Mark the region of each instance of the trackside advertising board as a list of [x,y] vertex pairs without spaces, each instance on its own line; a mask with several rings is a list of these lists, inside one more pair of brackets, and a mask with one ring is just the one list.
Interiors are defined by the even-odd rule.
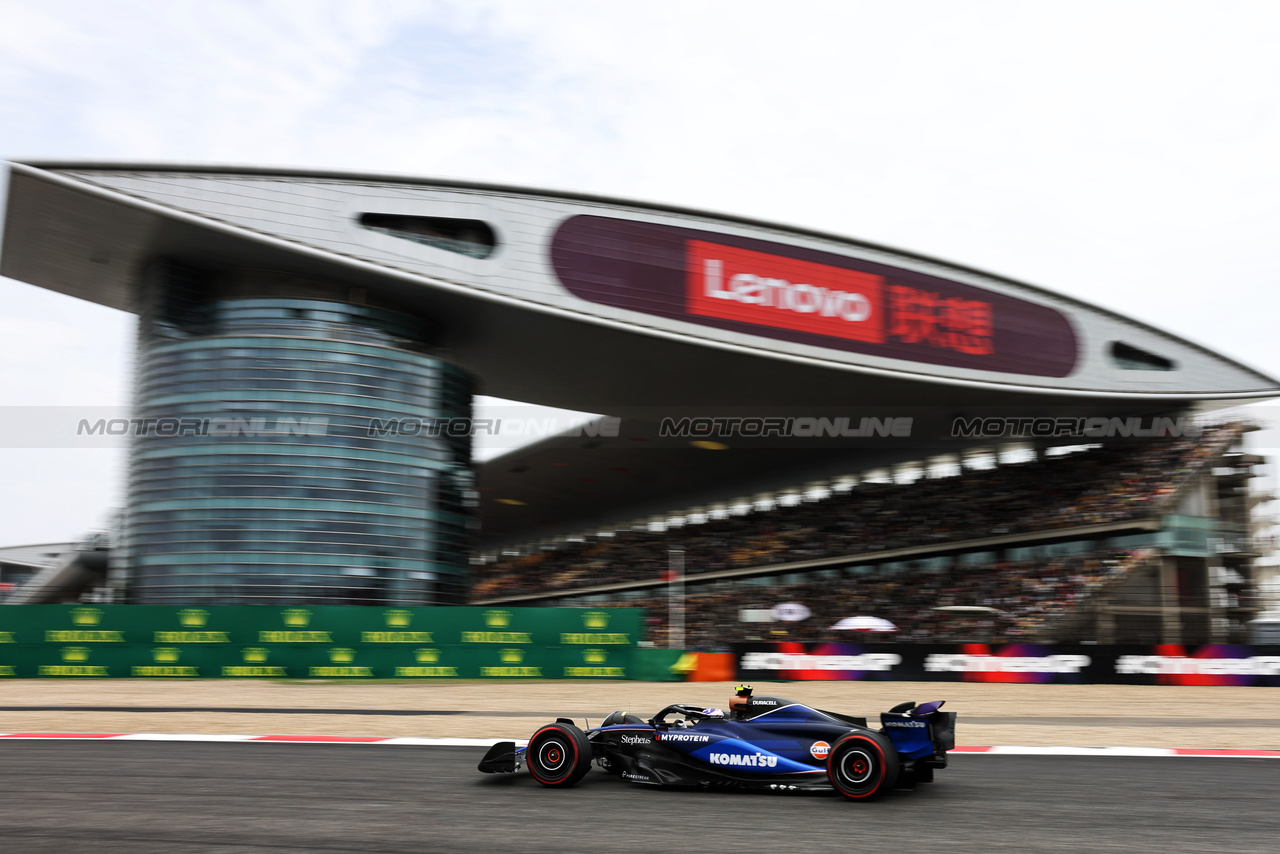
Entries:
[[310,606],[180,607],[113,605],[53,605],[45,606],[0,606],[0,678],[72,677],[386,679],[491,678],[630,679],[636,643],[641,639],[643,611],[635,609],[425,607],[411,608]]
[[1199,646],[1158,645],[1054,645],[792,643],[788,642],[734,644],[738,679],[746,681],[830,680],[947,681],[1025,683],[1280,686],[1280,646],[1207,645]]

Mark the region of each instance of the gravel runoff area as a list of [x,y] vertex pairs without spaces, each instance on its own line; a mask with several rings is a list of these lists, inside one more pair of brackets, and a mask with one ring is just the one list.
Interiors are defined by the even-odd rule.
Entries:
[[[386,736],[393,737],[527,738],[538,725],[560,715],[594,723],[618,708],[647,717],[673,701],[726,708],[734,683],[572,682],[543,681],[411,683],[278,682],[237,680],[4,680],[0,682],[0,733],[32,732]],[[756,694],[779,696],[842,712],[873,717],[902,701],[947,699],[947,710],[959,712],[957,743],[978,746],[1170,747],[1280,749],[1280,687],[1219,687],[870,682],[757,683]]]

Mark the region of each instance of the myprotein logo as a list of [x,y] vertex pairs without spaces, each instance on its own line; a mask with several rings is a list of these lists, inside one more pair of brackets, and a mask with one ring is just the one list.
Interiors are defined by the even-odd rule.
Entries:
[[692,314],[873,343],[885,342],[882,276],[691,239],[687,244],[687,310]]

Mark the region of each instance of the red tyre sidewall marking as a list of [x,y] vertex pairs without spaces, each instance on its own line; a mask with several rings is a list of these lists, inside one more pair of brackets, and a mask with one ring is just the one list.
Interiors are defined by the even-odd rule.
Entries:
[[[878,781],[874,787],[862,794],[853,794],[837,789],[843,797],[854,799],[865,799],[877,793],[883,781],[886,768],[886,762],[879,744],[873,739],[863,736],[849,736],[850,741],[855,739],[862,744],[874,748],[874,755],[878,757],[879,767]],[[833,758],[836,752],[836,748],[843,744],[845,740],[841,740],[831,751]],[[833,776],[837,776],[839,772],[834,770]]]
[[[534,769],[536,763],[530,762],[526,765],[530,773],[540,784],[551,786],[560,785],[571,775],[567,774],[560,781],[552,781],[544,780]],[[558,727],[551,726],[538,730],[529,740],[532,745],[544,732],[552,732],[564,736],[571,735]],[[577,762],[577,746],[575,738],[567,737],[567,741],[572,749],[572,760],[570,764],[570,769]]]

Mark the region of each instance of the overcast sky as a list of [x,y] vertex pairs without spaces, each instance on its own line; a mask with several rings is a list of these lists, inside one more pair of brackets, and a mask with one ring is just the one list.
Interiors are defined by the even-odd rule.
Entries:
[[[1276,319],[1280,292],[1280,2],[884,2],[705,2],[533,0],[434,2],[418,0],[256,2],[0,0],[0,158],[213,162],[376,171],[521,184],[676,204],[806,226],[923,252],[1044,286],[1131,315],[1280,377]],[[0,278],[0,407],[125,405],[133,325],[130,316]],[[1,449],[0,544],[65,540],[97,526],[120,496],[122,453],[103,449]]]

